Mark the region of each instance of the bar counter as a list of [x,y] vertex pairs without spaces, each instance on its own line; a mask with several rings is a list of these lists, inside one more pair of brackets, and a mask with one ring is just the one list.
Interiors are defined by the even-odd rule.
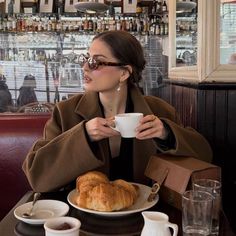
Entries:
[[[96,215],[89,213],[83,212],[71,206],[68,215],[78,218],[81,222],[80,236],[103,236],[107,235],[126,236],[136,236],[140,235],[144,222],[141,213],[132,214],[125,216],[111,217],[107,217]],[[17,204],[0,223],[0,235],[3,236],[45,236],[43,225],[32,225],[24,223],[15,218],[14,213],[14,209],[19,206],[27,202],[32,201],[33,193],[30,191],[25,194]],[[147,210],[154,211],[160,211],[166,213],[169,217],[169,222],[178,224],[179,230],[178,236],[182,236],[181,219],[181,211],[174,208],[159,200],[155,206]],[[235,236],[235,234],[230,227],[227,219],[223,213],[221,215],[220,232],[219,236]],[[68,192],[59,192],[42,194],[41,199],[51,199],[63,201],[69,204],[66,199],[67,199]]]

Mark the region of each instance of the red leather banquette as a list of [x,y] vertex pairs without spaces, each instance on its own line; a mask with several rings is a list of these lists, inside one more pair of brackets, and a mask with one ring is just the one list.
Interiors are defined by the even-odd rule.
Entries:
[[0,115],[0,220],[4,217],[23,195],[25,192],[31,189],[26,178],[22,169],[22,163],[25,158],[27,153],[32,145],[38,138],[42,136],[44,127],[45,124],[50,117],[50,113],[42,114],[33,114],[16,113],[12,114],[4,114]]

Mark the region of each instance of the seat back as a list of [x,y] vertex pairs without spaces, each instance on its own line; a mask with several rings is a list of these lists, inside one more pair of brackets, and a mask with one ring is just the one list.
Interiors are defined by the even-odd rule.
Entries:
[[53,110],[55,105],[54,103],[46,102],[32,102],[34,103],[30,103],[20,107],[17,112],[26,113],[51,113]]
[[10,114],[5,115],[0,115],[0,187],[1,191],[0,198],[0,221],[26,192],[31,189],[28,182],[26,177],[22,169],[22,164],[29,150],[33,144],[38,138],[42,137],[44,126],[51,114],[38,115]]

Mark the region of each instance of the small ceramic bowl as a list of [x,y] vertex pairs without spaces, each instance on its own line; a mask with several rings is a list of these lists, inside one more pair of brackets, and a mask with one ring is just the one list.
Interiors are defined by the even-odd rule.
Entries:
[[77,219],[73,217],[65,216],[66,217],[61,217],[53,218],[48,220],[44,223],[45,235],[48,236],[79,236],[79,231],[81,224],[81,222]]

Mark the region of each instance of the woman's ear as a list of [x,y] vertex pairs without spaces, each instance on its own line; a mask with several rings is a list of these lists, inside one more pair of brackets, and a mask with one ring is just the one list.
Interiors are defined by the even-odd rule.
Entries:
[[124,81],[128,79],[132,73],[132,67],[129,65],[125,66],[124,66],[122,70],[121,79],[120,81]]

